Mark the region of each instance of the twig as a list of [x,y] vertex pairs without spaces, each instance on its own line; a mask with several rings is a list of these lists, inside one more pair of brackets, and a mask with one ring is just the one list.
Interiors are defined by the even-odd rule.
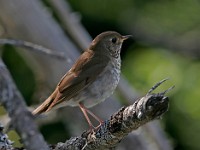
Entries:
[[4,45],[7,44],[20,47],[32,50],[42,54],[53,56],[53,57],[61,59],[65,59],[64,54],[60,53],[56,53],[51,50],[40,45],[39,45],[29,42],[21,40],[11,39],[0,39],[0,45]]

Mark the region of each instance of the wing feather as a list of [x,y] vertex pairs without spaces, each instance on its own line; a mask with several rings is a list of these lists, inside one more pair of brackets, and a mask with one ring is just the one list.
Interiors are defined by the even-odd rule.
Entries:
[[105,68],[106,67],[108,62],[109,62],[109,58],[104,55],[101,56],[97,55],[88,50],[83,53],[77,61],[61,80],[58,85],[58,90],[59,92],[52,103],[49,107],[50,110],[53,106],[54,106],[64,101],[68,101],[69,100],[76,95],[85,88],[89,86],[98,76]]

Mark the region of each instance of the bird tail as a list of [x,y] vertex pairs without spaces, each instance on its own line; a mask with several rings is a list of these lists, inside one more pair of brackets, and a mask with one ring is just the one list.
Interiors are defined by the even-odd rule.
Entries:
[[39,106],[31,113],[34,115],[38,115],[44,112],[48,111],[48,109],[51,104],[54,100],[55,94],[56,96],[56,91],[54,91],[52,95],[51,95]]

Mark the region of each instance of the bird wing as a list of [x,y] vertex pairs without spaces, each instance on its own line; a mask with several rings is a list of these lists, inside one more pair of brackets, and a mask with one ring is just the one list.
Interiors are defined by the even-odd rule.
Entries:
[[77,61],[72,67],[63,77],[59,83],[57,87],[59,92],[58,93],[54,100],[49,107],[48,110],[52,108],[54,106],[64,101],[68,101],[69,100],[76,95],[81,91],[92,83],[105,68],[106,67],[108,62],[109,62],[109,58],[104,55],[101,56],[97,55],[97,56],[92,52],[88,50],[83,53]]

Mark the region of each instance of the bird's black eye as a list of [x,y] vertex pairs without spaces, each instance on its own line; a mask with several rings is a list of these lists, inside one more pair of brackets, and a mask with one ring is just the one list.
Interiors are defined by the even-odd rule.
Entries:
[[117,40],[117,38],[115,37],[111,39],[112,43],[114,43],[115,44]]

